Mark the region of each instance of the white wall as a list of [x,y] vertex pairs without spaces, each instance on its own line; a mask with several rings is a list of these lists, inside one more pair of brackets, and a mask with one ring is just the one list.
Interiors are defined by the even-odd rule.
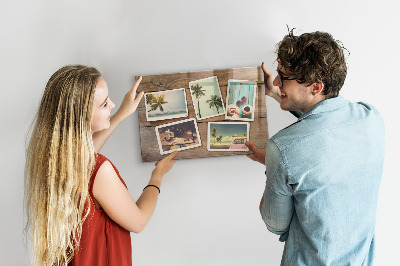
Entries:
[[[120,103],[126,91],[131,88],[135,75],[157,74],[260,65],[263,60],[273,70],[275,44],[287,33],[286,25],[300,29],[299,33],[318,30],[330,32],[350,51],[348,77],[341,94],[352,101],[367,101],[377,106],[385,119],[387,150],[379,200],[376,230],[379,265],[393,265],[397,259],[399,234],[396,216],[399,209],[398,188],[400,184],[398,171],[399,141],[398,117],[395,108],[399,95],[399,36],[400,23],[397,1],[302,1],[236,1],[232,0],[216,1],[137,1],[77,1],[14,0],[0,2],[0,60],[2,120],[1,124],[0,235],[0,260],[2,265],[29,265],[29,257],[22,233],[24,223],[23,204],[23,178],[25,138],[46,82],[52,73],[63,65],[77,63],[94,65],[102,72],[108,84],[113,102]],[[185,160],[178,161],[164,180],[157,210],[147,228],[139,235],[133,235],[133,265],[202,265],[279,265],[283,244],[278,241],[278,237],[267,231],[258,212],[258,204],[264,188],[264,168],[242,156],[229,157]],[[154,163],[141,163],[137,114],[124,122],[102,150],[118,167],[133,196],[137,198],[148,180]],[[270,136],[293,121],[291,115],[281,111],[276,103],[267,98],[269,129]]]

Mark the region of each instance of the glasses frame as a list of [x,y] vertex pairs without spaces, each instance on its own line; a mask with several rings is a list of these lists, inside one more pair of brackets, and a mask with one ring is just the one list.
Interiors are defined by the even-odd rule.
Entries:
[[283,81],[286,80],[297,80],[297,78],[295,77],[289,77],[291,76],[287,77],[283,76],[282,72],[278,70],[277,69],[278,76],[279,76],[282,87],[283,87]]

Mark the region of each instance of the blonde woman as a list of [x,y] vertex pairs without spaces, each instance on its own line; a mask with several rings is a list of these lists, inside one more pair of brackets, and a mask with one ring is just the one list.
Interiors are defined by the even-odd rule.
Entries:
[[139,199],[135,202],[129,193],[115,166],[105,157],[98,153],[109,137],[122,120],[134,113],[144,93],[135,94],[141,78],[136,82],[133,87],[126,95],[118,111],[110,119],[110,112],[115,106],[109,97],[107,84],[95,68],[77,65],[62,67],[52,75],[46,86],[35,121],[27,152],[25,185],[27,217],[27,229],[30,234],[33,265],[132,265],[130,232],[139,233],[145,227],[153,213],[155,208],[163,175],[173,166],[176,152],[159,161],[153,171],[149,182]]

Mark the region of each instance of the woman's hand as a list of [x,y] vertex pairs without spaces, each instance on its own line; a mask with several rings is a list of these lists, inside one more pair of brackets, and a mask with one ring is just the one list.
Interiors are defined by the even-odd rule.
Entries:
[[156,163],[156,167],[153,171],[153,176],[162,176],[168,172],[171,169],[175,162],[174,158],[177,154],[179,152],[175,151],[174,152],[164,158]]
[[139,85],[143,77],[139,77],[135,83],[132,88],[125,96],[121,105],[118,110],[111,118],[110,123],[110,128],[94,133],[92,136],[94,147],[96,152],[99,152],[109,137],[122,121],[127,117],[136,111],[138,105],[140,101],[144,94],[144,92],[140,92],[136,97],[136,92]]
[[140,76],[135,83],[130,91],[127,92],[116,114],[120,115],[123,119],[124,119],[135,112],[139,103],[145,93],[143,91],[141,92],[137,95],[136,94],[137,89],[142,79],[142,76]]
[[264,75],[265,95],[272,97],[280,103],[281,101],[281,96],[279,87],[273,85],[274,78],[272,74],[265,66],[264,62],[262,62],[261,68],[262,68]]

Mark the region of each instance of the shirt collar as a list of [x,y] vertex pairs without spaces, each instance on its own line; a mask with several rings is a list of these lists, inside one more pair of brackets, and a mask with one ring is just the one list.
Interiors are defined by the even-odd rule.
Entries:
[[320,102],[304,113],[298,118],[298,121],[304,119],[309,116],[320,113],[331,111],[337,109],[338,109],[343,106],[350,103],[351,102],[347,100],[343,97],[339,95],[339,96],[332,98],[327,99]]

